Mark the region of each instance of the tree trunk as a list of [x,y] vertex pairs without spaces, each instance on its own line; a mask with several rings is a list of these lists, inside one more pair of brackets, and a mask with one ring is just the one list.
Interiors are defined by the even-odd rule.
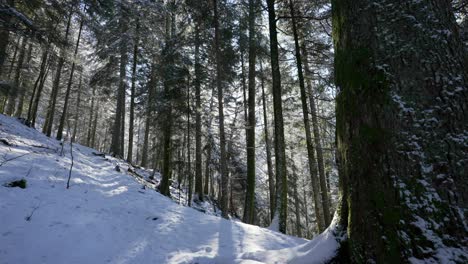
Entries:
[[278,215],[279,231],[286,234],[287,210],[287,189],[287,180],[286,163],[285,144],[282,105],[282,95],[281,80],[279,64],[279,56],[277,34],[276,24],[275,1],[273,0],[267,0],[270,41],[270,54],[272,73],[272,84],[274,107],[275,139],[276,186],[276,203],[275,214]]
[[[16,118],[17,117],[21,117],[23,113],[24,103],[26,91],[26,87],[30,85],[30,84],[27,79],[23,79],[22,84],[19,85],[19,89],[18,94],[19,95],[18,102],[15,113]],[[24,64],[26,64],[26,68],[30,68],[30,63],[32,56],[32,50],[33,48],[32,43],[30,43],[28,49],[27,55]],[[26,72],[29,70],[25,68]]]
[[[302,237],[301,226],[301,222],[300,217],[301,219],[300,208],[301,206],[299,197],[298,188],[298,176],[296,170],[296,166],[293,164],[292,168],[293,172],[293,193],[294,197],[295,213],[295,220],[296,236],[298,237]],[[294,161],[294,156],[295,155],[291,154],[291,160]]]
[[434,0],[401,2],[396,0],[376,1],[372,4],[363,0],[333,0],[333,32],[336,56],[335,61],[335,79],[339,92],[337,100],[337,140],[340,181],[341,204],[339,211],[342,230],[347,233],[348,241],[344,249],[348,250],[352,262],[401,263],[411,262],[440,263],[467,263],[466,249],[468,232],[466,228],[468,197],[466,136],[467,132],[468,59],[458,32],[449,1]]
[[135,107],[136,87],[135,89],[136,81],[136,72],[138,57],[139,34],[139,28],[140,26],[139,19],[137,18],[135,30],[134,42],[133,59],[132,75],[131,86],[131,98],[130,102],[129,131],[129,137],[127,161],[132,164],[133,156],[133,152],[134,130],[134,113]]
[[260,60],[261,83],[262,91],[262,102],[263,110],[264,130],[265,144],[267,160],[267,166],[268,178],[269,190],[270,212],[270,220],[273,220],[275,207],[275,184],[271,154],[271,142],[269,136],[268,122],[267,115],[266,97],[265,92],[265,84],[262,60]]
[[147,100],[148,104],[146,108],[146,116],[145,125],[144,138],[142,150],[141,167],[146,167],[147,166],[148,156],[149,134],[150,134],[151,120],[153,111],[153,99],[156,87],[156,72],[157,74],[156,66],[157,68],[156,63],[153,62],[151,66],[151,72],[150,81],[148,84],[148,96]]
[[31,127],[34,127],[34,123],[31,121],[36,118],[34,117],[33,119],[33,115],[36,115],[37,107],[36,105],[35,107],[36,98],[40,98],[42,91],[42,87],[40,85],[48,70],[48,64],[49,58],[48,60],[49,45],[47,45],[47,46],[44,50],[41,57],[41,64],[39,74],[35,82],[29,104],[27,120]]
[[51,94],[50,96],[48,109],[47,110],[46,120],[43,129],[43,133],[50,137],[52,133],[52,129],[54,118],[55,112],[55,108],[58,94],[60,87],[60,81],[62,68],[65,60],[67,45],[68,47],[68,38],[70,26],[71,21],[73,13],[73,6],[71,8],[67,23],[65,35],[65,43],[63,47],[61,47],[61,52],[59,60],[57,66]]
[[91,147],[92,132],[93,122],[93,117],[96,111],[94,111],[95,106],[96,94],[96,86],[97,85],[93,86],[92,94],[90,111],[89,116],[88,134],[87,135],[86,146]]
[[128,19],[127,21],[126,17],[123,0],[120,4],[120,19],[119,23],[120,37],[120,43],[119,47],[120,55],[120,64],[119,83],[119,87],[117,96],[116,107],[116,112],[113,126],[111,147],[110,151],[113,156],[119,157],[123,158],[124,151],[123,140],[124,135],[123,131],[123,127],[125,118],[124,114],[125,112],[125,94],[126,86],[125,82],[126,76],[127,54],[127,44],[126,37],[127,25]]
[[302,66],[302,61],[296,24],[294,8],[292,0],[289,0],[290,12],[292,19],[292,24],[295,46],[295,55],[296,59],[302,106],[307,148],[309,164],[309,169],[313,191],[316,218],[319,231],[323,231],[330,223],[330,215],[328,201],[328,196],[326,190],[326,182],[323,186],[320,180],[320,187],[317,177],[317,166],[315,156],[314,148],[312,140],[307,101],[307,97],[305,89],[305,85]]
[[63,135],[63,132],[65,124],[67,117],[68,104],[72,85],[75,68],[75,63],[77,56],[83,25],[84,20],[82,19],[80,23],[80,25],[77,39],[74,54],[69,80],[67,86],[64,102],[64,105],[57,132],[56,138],[57,140],[61,140]]
[[[9,43],[9,39],[10,33],[8,29],[3,26],[0,29],[0,76],[2,73],[3,69],[3,65],[7,56],[7,48]],[[10,16],[6,16],[2,18],[4,26],[9,24],[11,19]],[[5,6],[14,7],[14,1],[12,0],[9,0],[5,1],[7,5]]]
[[20,83],[20,79],[26,50],[27,39],[23,37],[23,41],[21,45],[20,52],[16,69],[13,83],[13,87],[9,89],[8,100],[5,111],[6,115],[13,115],[16,105],[16,100],[18,95]]
[[79,81],[78,88],[77,102],[75,108],[74,124],[71,141],[74,142],[76,141],[76,137],[77,133],[78,123],[80,116],[81,109],[80,106],[81,102],[82,86],[83,70],[81,70],[80,73],[80,77]]
[[226,140],[224,124],[224,107],[223,109],[224,101],[222,79],[221,60],[220,39],[219,26],[218,5],[217,0],[213,0],[214,10],[214,21],[215,41],[214,45],[216,56],[216,81],[217,91],[219,119],[220,148],[220,162],[221,192],[221,203],[222,217],[227,218],[229,210],[228,207],[228,179],[226,147]]
[[[202,163],[202,157],[201,126],[202,128],[201,119],[201,76],[200,53],[200,21],[197,21],[195,28],[195,84],[194,82],[195,90],[195,99],[196,103],[195,110],[195,124],[195,162],[195,194],[198,200],[202,201],[204,194],[203,186]],[[205,192],[208,186],[205,181]],[[204,179],[206,181],[209,179]]]
[[249,80],[248,87],[249,92],[248,103],[248,113],[247,136],[246,134],[247,142],[247,185],[245,207],[244,217],[243,221],[247,223],[253,224],[254,220],[255,183],[256,179],[255,175],[256,173],[255,163],[256,159],[255,150],[256,147],[255,140],[256,116],[255,118],[256,98],[255,82],[256,74],[256,38],[255,40],[256,33],[255,24],[256,0],[249,0],[249,69],[248,76]]
[[[321,194],[325,217],[325,223],[327,227],[330,223],[332,216],[330,210],[324,208],[330,208],[330,201],[329,192],[330,188],[328,180],[325,173],[325,169],[321,139],[322,138],[319,131],[318,114],[314,97],[314,95],[310,78],[306,78],[311,112],[312,122],[312,127],[314,138],[315,148],[317,156],[317,160],[318,168],[320,183]],[[303,42],[302,47],[304,59],[304,69],[306,73],[310,72],[308,64],[308,60],[307,51],[305,48],[305,44]]]

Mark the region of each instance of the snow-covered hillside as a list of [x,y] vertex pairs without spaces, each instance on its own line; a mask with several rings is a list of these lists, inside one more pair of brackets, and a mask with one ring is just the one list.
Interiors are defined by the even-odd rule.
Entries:
[[[123,161],[112,158],[93,155],[94,150],[77,144],[73,145],[73,167],[69,190],[66,185],[72,160],[69,142],[63,148],[58,141],[51,139],[11,118],[0,115],[0,169],[0,264],[9,263],[202,263],[319,263],[333,254],[338,245],[330,231],[309,242],[261,228],[202,213],[194,209],[182,206],[151,189],[142,187],[141,181],[137,181]],[[24,178],[27,182],[27,189],[6,187],[7,183]],[[120,171],[115,170],[118,164]]]

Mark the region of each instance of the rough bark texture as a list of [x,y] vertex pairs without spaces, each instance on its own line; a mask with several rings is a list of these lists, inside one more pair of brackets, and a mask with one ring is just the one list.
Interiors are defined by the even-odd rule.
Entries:
[[317,166],[311,132],[309,117],[309,112],[305,88],[305,84],[302,66],[302,58],[301,58],[299,42],[295,17],[294,7],[291,0],[289,2],[290,12],[292,19],[292,24],[295,46],[295,53],[298,75],[301,98],[301,102],[303,115],[303,119],[306,137],[309,170],[313,191],[314,208],[319,231],[323,231],[330,223],[330,217],[327,194],[326,190],[322,192],[321,185],[319,187],[319,180],[317,176]]
[[281,80],[279,64],[279,56],[277,34],[276,24],[275,1],[273,0],[267,0],[269,26],[270,44],[270,54],[272,73],[272,84],[274,108],[275,138],[276,185],[276,205],[275,212],[278,216],[279,226],[279,231],[286,234],[287,210],[287,179],[286,162],[285,145],[282,106],[282,95]]
[[346,247],[353,262],[400,263],[418,260],[429,263],[439,263],[451,260],[460,263],[467,263],[467,210],[468,200],[467,177],[467,132],[468,117],[466,110],[468,106],[467,93],[468,68],[466,54],[462,45],[448,0],[402,1],[390,0],[333,0],[333,33],[336,55],[335,62],[336,83],[339,90],[337,101],[337,136],[342,202],[339,213],[342,227],[347,232],[348,240]]

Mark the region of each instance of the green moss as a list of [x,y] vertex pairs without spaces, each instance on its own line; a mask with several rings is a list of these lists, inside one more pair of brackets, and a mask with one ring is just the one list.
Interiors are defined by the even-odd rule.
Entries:
[[8,187],[18,187],[24,189],[27,187],[27,181],[24,179],[20,179],[22,180],[13,181],[5,185]]

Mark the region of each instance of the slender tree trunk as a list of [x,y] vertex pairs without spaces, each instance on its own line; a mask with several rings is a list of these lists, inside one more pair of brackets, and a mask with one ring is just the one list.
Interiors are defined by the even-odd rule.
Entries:
[[[24,79],[20,85],[19,84],[19,88],[18,95],[19,95],[18,102],[15,113],[16,118],[17,117],[21,117],[23,113],[24,103],[26,91],[26,87],[30,84],[27,79]],[[29,45],[27,54],[26,59],[24,63],[26,64],[26,68],[29,68],[32,55],[32,51],[33,47],[31,42]]]
[[157,64],[154,61],[151,66],[151,71],[150,80],[148,84],[148,96],[147,100],[148,104],[146,110],[146,114],[145,127],[143,144],[142,151],[141,166],[146,168],[148,160],[148,150],[150,130],[151,125],[151,121],[154,105],[153,106],[154,99],[154,95],[156,91]]
[[[203,186],[202,163],[202,145],[201,138],[202,140],[201,129],[202,126],[201,121],[201,76],[200,53],[200,21],[197,21],[195,28],[195,84],[194,82],[195,90],[195,115],[196,113],[195,120],[195,146],[195,193],[198,197],[197,196],[198,200],[203,201]],[[205,194],[207,194],[207,179],[206,177],[205,182]]]
[[[301,226],[300,200],[298,190],[298,176],[296,171],[296,167],[293,163],[293,176],[292,174],[293,180],[293,193],[294,197],[295,213],[295,220],[296,236],[301,237],[302,237]],[[294,161],[294,157],[292,153],[291,160]]]
[[[17,37],[17,40],[15,44],[14,51],[12,59],[10,63],[8,75],[8,80],[12,79],[11,78],[11,75],[13,71],[14,67],[14,62],[15,64],[17,54],[19,49],[22,38],[23,37]],[[1,75],[1,70],[0,73]]]
[[139,28],[140,26],[139,19],[137,18],[135,30],[134,42],[133,59],[131,90],[130,113],[129,120],[129,137],[127,162],[132,163],[133,157],[133,152],[134,130],[134,117],[136,90],[136,72],[138,57],[139,34]]
[[23,38],[23,41],[21,45],[20,52],[16,69],[13,83],[13,87],[9,89],[8,98],[5,111],[6,115],[13,115],[14,111],[15,111],[16,101],[20,84],[21,70],[22,72],[24,57],[25,57],[26,47],[27,42],[26,38]]
[[255,114],[256,102],[256,90],[255,86],[256,70],[255,68],[256,64],[256,38],[255,40],[256,32],[255,26],[256,8],[256,0],[249,0],[249,69],[248,76],[249,80],[248,87],[249,92],[248,103],[249,107],[248,108],[247,141],[247,186],[245,208],[246,213],[244,213],[244,222],[253,224],[254,220],[255,198],[255,186],[256,176],[255,178],[256,171],[255,164],[256,158],[255,147],[256,149],[255,138],[256,118]]
[[96,94],[96,86],[93,86],[92,94],[90,111],[89,116],[88,134],[87,135],[86,145],[90,147],[92,137],[93,117],[95,112],[94,110],[95,106]]
[[34,85],[33,89],[28,108],[28,113],[27,120],[31,127],[34,127],[34,124],[32,124],[33,114],[33,110],[35,103],[36,96],[40,98],[42,91],[42,89],[39,90],[40,84],[46,73],[46,71],[48,67],[48,59],[49,45],[47,45],[47,46],[44,50],[41,57],[41,64],[39,73]]
[[266,152],[267,160],[267,166],[268,178],[269,190],[270,212],[270,220],[272,220],[274,216],[275,204],[275,184],[271,154],[271,143],[269,135],[268,123],[267,112],[266,100],[265,89],[265,84],[262,60],[260,60],[261,83],[262,93],[262,98],[264,129],[264,136]]
[[61,140],[63,135],[63,132],[65,124],[67,117],[68,104],[72,85],[75,68],[76,63],[75,63],[77,56],[83,25],[84,20],[82,19],[80,23],[80,25],[77,39],[74,53],[72,65],[70,73],[69,81],[68,82],[64,101],[64,105],[57,132],[56,138],[57,140]]
[[340,225],[348,240],[343,249],[349,251],[350,262],[397,263],[466,263],[468,190],[467,171],[468,166],[466,140],[468,117],[466,113],[468,106],[468,58],[451,9],[451,1],[434,0],[401,2],[394,0],[370,1],[358,0],[333,0],[332,4],[333,30],[335,49],[335,79],[339,92],[337,100],[337,140],[340,182],[341,204],[339,209]]
[[120,38],[119,53],[120,51],[120,64],[119,83],[119,87],[117,96],[116,109],[116,113],[113,126],[113,131],[112,135],[111,148],[110,152],[114,156],[123,158],[124,151],[123,140],[124,137],[123,128],[125,117],[125,94],[126,86],[125,81],[126,77],[127,55],[127,42],[126,38],[127,28],[127,24],[128,20],[126,18],[125,9],[123,1],[120,4],[120,18],[119,22]]
[[56,103],[60,87],[60,83],[62,68],[65,60],[67,45],[68,47],[68,38],[70,27],[70,25],[73,13],[73,7],[71,7],[67,23],[65,35],[65,43],[63,47],[61,47],[61,52],[59,60],[57,66],[51,94],[50,96],[48,109],[47,112],[45,124],[43,128],[43,133],[50,137],[52,133],[52,128],[54,119]]
[[294,8],[291,0],[289,0],[290,12],[292,19],[292,24],[295,46],[295,55],[296,59],[299,82],[303,114],[303,118],[306,136],[307,152],[308,153],[309,169],[313,191],[316,217],[319,230],[322,231],[330,224],[330,215],[328,205],[328,199],[325,185],[325,191],[321,192],[320,190],[319,181],[317,177],[317,168],[313,144],[309,119],[309,113],[303,73],[301,56],[296,24]]
[[[321,139],[322,138],[319,131],[318,115],[310,78],[306,78],[311,112],[313,133],[314,137],[315,147],[317,158],[318,169],[320,182],[321,196],[324,210],[324,214],[325,224],[328,226],[330,223],[332,215],[330,211],[329,182],[326,177]],[[305,48],[305,44],[303,42],[302,47],[303,47],[304,65],[306,74],[310,72],[308,64],[308,60],[307,51]]]
[[81,102],[82,86],[83,70],[81,70],[80,73],[80,77],[79,81],[78,88],[77,102],[75,108],[74,124],[71,141],[74,142],[76,141],[77,130],[80,117],[81,110],[80,106]]
[[272,73],[274,112],[275,134],[275,146],[276,178],[276,203],[275,214],[278,215],[279,231],[286,234],[287,210],[287,204],[288,200],[287,195],[287,182],[286,161],[283,117],[282,108],[282,95],[281,80],[279,64],[279,56],[277,34],[276,23],[275,0],[267,0],[270,41],[270,53]]
[[[193,193],[193,177],[191,169],[191,136],[190,138],[191,128],[190,117],[191,113],[190,100],[190,85],[188,82],[187,89],[187,166],[187,175],[189,182],[189,206],[191,206],[192,199]],[[201,193],[198,193],[198,195],[202,195],[202,191]],[[201,188],[201,183],[199,187]]]
[[229,181],[228,176],[227,165],[226,144],[226,140],[224,124],[224,101],[222,79],[220,41],[219,30],[219,26],[218,5],[217,0],[213,0],[214,6],[214,21],[215,41],[214,45],[216,56],[216,80],[218,104],[219,120],[220,148],[220,166],[221,188],[221,204],[222,216],[227,219],[229,210],[228,205],[228,183]]
[[39,83],[32,107],[31,114],[31,124],[30,122],[31,127],[35,127],[36,120],[39,103],[43,90],[45,83],[45,82],[52,67],[54,63],[54,61],[50,55],[49,56],[45,72]]

